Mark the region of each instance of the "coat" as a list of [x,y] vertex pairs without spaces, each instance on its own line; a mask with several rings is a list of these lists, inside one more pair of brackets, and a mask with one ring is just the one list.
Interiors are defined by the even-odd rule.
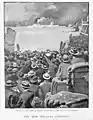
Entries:
[[67,71],[69,66],[72,64],[68,63],[61,63],[59,66],[58,70],[56,75],[60,80],[68,78],[67,77],[68,71]]
[[18,72],[17,76],[20,78],[22,76],[24,75],[22,74],[28,73],[30,71],[31,67],[30,68],[31,64],[31,61],[28,61]]
[[40,89],[41,87],[44,97],[43,95],[43,99],[45,99],[46,94],[51,91],[51,82],[45,81],[40,84]]
[[79,57],[72,59],[71,64],[80,63],[80,62],[84,62],[86,61],[82,58],[77,58]]
[[36,72],[36,76],[38,76],[41,80],[42,81],[43,81],[43,77],[44,71],[42,68],[39,68],[39,69],[34,72]]
[[56,74],[57,68],[57,66],[53,63],[45,56],[47,63],[48,61],[49,66],[49,70],[50,72],[49,73],[52,78],[54,78]]

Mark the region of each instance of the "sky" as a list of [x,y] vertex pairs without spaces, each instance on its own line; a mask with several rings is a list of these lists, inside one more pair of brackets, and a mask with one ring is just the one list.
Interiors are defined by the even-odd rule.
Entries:
[[59,3],[55,2],[57,3],[46,3],[42,2],[44,3],[5,3],[5,21],[17,21],[15,20],[19,21],[28,20],[32,18],[32,16],[41,17],[47,17],[52,18],[59,24],[71,24],[76,22],[83,17],[88,13],[88,3],[78,3],[80,2],[73,3],[75,2],[71,3],[62,3],[64,2]]

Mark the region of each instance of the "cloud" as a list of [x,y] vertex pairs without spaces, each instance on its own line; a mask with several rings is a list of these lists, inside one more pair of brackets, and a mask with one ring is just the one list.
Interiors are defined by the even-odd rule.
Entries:
[[20,20],[20,21],[27,20],[31,19],[32,16],[49,17],[50,17],[55,20],[58,24],[65,24],[74,23],[80,19],[81,17],[86,15],[88,11],[88,3],[62,3],[64,2],[59,3],[55,2],[54,3],[50,2],[52,3],[6,3],[5,6],[5,21]]
[[28,4],[24,3],[9,3],[5,5],[5,21],[9,21],[8,20],[10,21],[15,20],[13,21],[18,20],[20,21],[25,20],[29,20],[29,19],[31,16],[36,14],[36,15],[40,13],[36,12],[36,10],[33,3],[28,3],[30,4],[26,3]]
[[69,24],[74,23],[76,22],[87,14],[88,10],[88,4],[86,3],[87,4],[75,3],[55,3],[55,5],[58,10],[57,11],[49,10],[44,11],[43,15],[41,16],[50,17],[51,17],[55,19],[58,24],[68,24],[71,23]]

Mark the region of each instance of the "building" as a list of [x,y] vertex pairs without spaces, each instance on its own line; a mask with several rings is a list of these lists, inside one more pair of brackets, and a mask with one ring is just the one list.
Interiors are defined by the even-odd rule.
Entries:
[[81,25],[80,33],[84,35],[88,36],[89,32],[89,16],[85,17],[83,20],[82,18]]

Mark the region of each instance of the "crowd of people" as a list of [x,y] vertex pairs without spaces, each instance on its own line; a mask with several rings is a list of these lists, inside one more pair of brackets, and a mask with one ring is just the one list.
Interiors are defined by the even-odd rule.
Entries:
[[[88,62],[89,54],[87,50],[86,51],[78,48],[73,47],[66,51],[67,50],[62,50],[65,52],[54,50],[50,50],[48,49],[44,51],[40,51],[34,50],[36,51],[27,50],[23,52],[21,51],[16,51],[12,53],[5,52],[5,107],[8,108],[42,108],[46,107],[45,104],[45,100],[49,91],[52,95],[52,89],[53,83],[54,85],[56,81],[63,82],[67,84],[68,82],[67,80],[68,68],[70,65],[82,62]],[[67,92],[67,88],[64,88],[64,92],[66,90]]]

